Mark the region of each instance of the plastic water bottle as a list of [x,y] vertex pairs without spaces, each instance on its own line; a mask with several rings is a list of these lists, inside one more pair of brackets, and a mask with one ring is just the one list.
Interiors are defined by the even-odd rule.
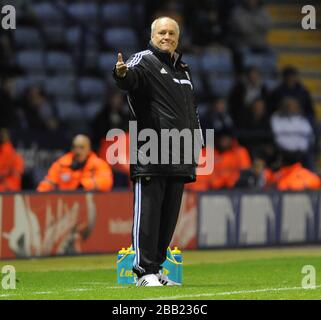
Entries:
[[128,251],[124,248],[123,247],[120,251],[119,249],[117,260],[120,260],[127,252]]
[[125,276],[124,275],[126,271],[127,266],[126,265],[127,255],[127,251],[125,248],[121,248],[123,249],[119,250],[117,258],[117,279],[119,284],[126,284],[127,282],[127,280]]
[[135,254],[135,253],[132,249],[132,247],[127,248],[127,249],[123,248],[118,252],[117,265],[117,279],[119,284],[134,284],[136,280],[132,270],[133,262]]
[[133,249],[132,244],[131,246],[127,248],[127,253],[130,254],[135,254],[135,251]]
[[183,265],[183,259],[181,250],[179,250],[177,246],[175,246],[171,253],[173,253],[172,254],[174,258],[177,263],[177,282],[182,283]]
[[174,248],[174,250],[172,250],[172,253],[176,261],[177,262],[181,262],[179,263],[183,262],[182,255],[181,249],[180,251],[176,245]]

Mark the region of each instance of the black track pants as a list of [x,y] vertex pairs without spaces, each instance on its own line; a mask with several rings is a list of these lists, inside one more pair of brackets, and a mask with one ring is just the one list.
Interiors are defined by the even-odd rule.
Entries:
[[136,254],[133,267],[133,270],[139,277],[146,274],[157,273],[160,269],[160,265],[165,261],[167,248],[171,241],[177,222],[184,187],[184,183],[181,179],[173,177],[164,177],[159,176],[155,177],[137,177],[134,184],[134,213],[132,233],[132,243]]

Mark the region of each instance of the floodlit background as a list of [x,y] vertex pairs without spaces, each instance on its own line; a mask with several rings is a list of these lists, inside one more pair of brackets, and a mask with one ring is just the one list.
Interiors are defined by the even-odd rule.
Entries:
[[[291,135],[283,147],[300,137],[302,143],[293,142],[292,150],[302,152],[301,161],[305,167],[320,174],[320,148],[321,86],[320,81],[321,63],[320,52],[321,40],[320,19],[316,19],[318,30],[302,30],[301,25],[301,8],[307,1],[277,1],[193,0],[150,1],[62,1],[21,0],[17,1],[1,1],[1,5],[14,4],[17,12],[17,30],[0,30],[1,107],[0,112],[0,127],[8,128],[14,145],[23,157],[25,165],[21,189],[34,189],[43,178],[52,162],[65,151],[69,149],[72,137],[77,133],[88,133],[92,139],[95,151],[99,152],[107,130],[116,126],[125,130],[128,126],[129,112],[122,93],[115,89],[111,74],[119,50],[128,58],[131,54],[145,49],[149,40],[150,24],[156,16],[168,15],[177,19],[182,28],[180,49],[192,71],[194,85],[203,128],[214,128],[217,132],[232,129],[239,143],[246,148],[252,158],[259,157],[265,159],[267,167],[277,170],[281,165],[278,141],[284,134],[277,124],[271,125],[273,113],[283,107],[297,110],[296,101],[303,119],[290,129]],[[114,169],[115,179],[114,187],[128,187],[128,179]],[[285,67],[289,79],[297,71],[296,84],[288,87],[283,81]],[[308,1],[316,10],[319,18],[321,9],[319,1]],[[220,184],[206,188],[221,189],[236,183],[233,178],[228,185]],[[252,165],[246,160],[244,166],[236,167],[237,172]]]
[[[320,299],[319,283],[314,290],[301,290],[302,268],[311,264],[320,273],[321,209],[320,181],[321,167],[320,144],[321,116],[321,1],[198,0],[92,1],[9,0],[0,2],[0,7],[10,4],[15,6],[17,15],[16,30],[0,30],[0,281],[2,265],[12,264],[17,270],[17,290],[5,291],[0,288],[0,298],[7,299],[109,299],[179,298],[194,299]],[[85,133],[91,138],[94,151],[105,161],[105,133],[112,128],[127,130],[130,116],[125,96],[113,84],[112,71],[120,51],[126,59],[132,54],[146,49],[150,34],[150,25],[154,18],[165,15],[175,18],[181,26],[181,38],[179,50],[183,52],[183,59],[190,67],[203,130],[215,128],[215,144],[206,146],[215,154],[215,169],[211,175],[199,177],[196,183],[187,185],[172,245],[183,249],[184,273],[183,288],[143,291],[117,286],[116,254],[119,249],[130,246],[132,222],[132,196],[127,167],[112,166],[114,182],[111,192],[89,192],[85,191],[38,193],[36,188],[54,162],[70,149],[72,138],[79,133]],[[305,4],[313,5],[316,11],[316,30],[303,30],[301,9]],[[12,260],[22,258],[95,253],[111,253],[106,255],[23,260]],[[273,249],[230,250],[230,247],[273,247]],[[229,250],[194,250],[225,248]],[[304,245],[301,249],[292,245]]]

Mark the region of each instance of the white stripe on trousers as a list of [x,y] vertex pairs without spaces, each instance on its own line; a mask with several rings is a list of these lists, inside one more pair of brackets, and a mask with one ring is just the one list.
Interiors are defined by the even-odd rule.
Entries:
[[134,215],[134,219],[133,238],[134,242],[135,258],[133,264],[134,268],[141,272],[146,272],[143,268],[139,266],[140,259],[139,240],[139,230],[140,226],[141,210],[141,179],[139,176],[135,184],[135,196]]

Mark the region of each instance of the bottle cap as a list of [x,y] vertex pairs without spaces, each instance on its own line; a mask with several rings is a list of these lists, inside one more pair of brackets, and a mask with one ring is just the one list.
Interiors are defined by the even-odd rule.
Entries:
[[181,254],[181,249],[180,251],[176,245],[174,248],[174,250],[172,250],[172,253],[175,254]]
[[127,253],[130,254],[131,254],[136,252],[133,250],[132,244],[131,246],[127,248]]

